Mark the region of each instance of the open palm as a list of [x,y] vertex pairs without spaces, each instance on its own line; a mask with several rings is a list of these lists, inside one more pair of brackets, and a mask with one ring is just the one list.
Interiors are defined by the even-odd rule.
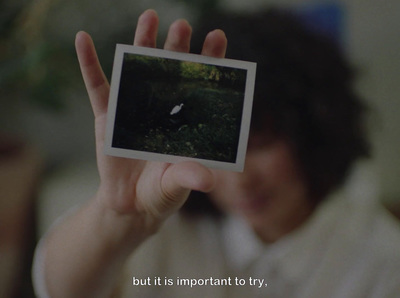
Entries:
[[[179,208],[184,202],[191,190],[210,191],[214,184],[214,178],[212,172],[200,164],[192,162],[185,162],[174,164],[136,160],[109,156],[104,155],[103,151],[109,92],[109,84],[101,68],[91,37],[86,32],[78,32],[76,39],[76,48],[82,73],[92,106],[95,118],[95,128],[98,168],[101,182],[97,197],[98,202],[120,214],[144,214],[152,218],[161,219]],[[158,27],[158,15],[152,10],[148,10],[140,16],[136,30],[134,45],[146,47],[155,47]],[[191,27],[185,20],[178,20],[171,25],[164,47],[168,50],[188,52],[191,38]],[[202,54],[217,57],[224,57],[227,42],[224,33],[220,30],[216,30],[209,33],[204,42]]]

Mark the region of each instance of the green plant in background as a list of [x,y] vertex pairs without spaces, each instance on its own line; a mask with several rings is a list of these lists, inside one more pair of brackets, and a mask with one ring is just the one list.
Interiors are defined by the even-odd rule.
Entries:
[[[139,4],[121,0],[117,1],[101,0],[93,4],[93,1],[17,0],[5,0],[0,3],[0,87],[2,107],[3,112],[11,104],[16,101],[28,102],[50,111],[61,111],[66,105],[66,92],[70,87],[75,88],[80,80],[79,70],[73,45],[73,31],[83,29],[78,27],[77,23],[83,24],[90,28],[95,28],[100,32],[94,32],[98,52],[107,76],[111,73],[112,64],[113,48],[117,42],[126,42],[121,36],[131,36],[131,28],[127,28],[125,19],[131,19],[133,11],[142,9]],[[169,0],[169,4],[164,1],[160,1],[160,5],[179,5],[192,12],[193,18],[198,18],[218,8],[218,0]],[[157,9],[158,1],[152,1],[151,5]],[[121,24],[115,24],[116,19]]]
[[0,4],[0,45],[0,80],[1,100],[5,106],[19,100],[24,100],[50,110],[60,110],[64,107],[63,91],[71,81],[71,61],[74,57],[70,50],[59,46],[45,39],[43,35],[43,25],[47,14],[53,3],[49,0],[40,1],[5,1]]

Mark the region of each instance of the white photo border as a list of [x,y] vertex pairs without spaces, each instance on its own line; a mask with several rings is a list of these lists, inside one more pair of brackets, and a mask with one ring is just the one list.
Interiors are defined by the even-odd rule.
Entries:
[[[252,62],[222,58],[217,58],[194,54],[176,52],[158,49],[120,44],[116,44],[116,48],[113,68],[108,106],[106,131],[104,147],[104,153],[108,155],[120,157],[172,163],[177,163],[183,161],[195,161],[208,167],[225,170],[243,172],[249,133],[254,92],[254,88],[256,72],[256,63]],[[157,57],[221,66],[247,70],[247,76],[245,86],[244,98],[238,146],[236,158],[236,162],[226,162],[166,154],[113,147],[112,145],[120,83],[124,57],[126,53],[146,56],[151,57]]]

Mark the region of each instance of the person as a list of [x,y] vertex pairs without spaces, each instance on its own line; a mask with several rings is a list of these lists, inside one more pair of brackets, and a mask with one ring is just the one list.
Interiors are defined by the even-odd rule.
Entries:
[[[240,173],[209,169],[195,162],[184,162],[173,164],[126,159],[103,155],[103,147],[109,86],[100,66],[92,40],[87,33],[79,32],[75,38],[79,62],[94,114],[98,170],[101,180],[97,193],[83,205],[63,216],[39,243],[36,253],[33,276],[38,297],[195,297],[397,297],[400,293],[399,227],[383,208],[376,204],[359,203],[347,198],[341,187],[355,159],[369,154],[362,121],[364,108],[352,88],[353,73],[338,49],[327,39],[306,29],[299,21],[283,12],[270,11],[248,16],[216,16],[216,24],[209,20],[208,25],[224,28],[210,31],[198,51],[203,55],[221,58],[226,54],[231,58],[254,60],[258,65],[252,121],[244,172]],[[155,11],[147,10],[139,17],[133,45],[148,47],[156,47],[158,17]],[[192,27],[184,20],[176,20],[169,29],[164,49],[188,53],[191,43]]]

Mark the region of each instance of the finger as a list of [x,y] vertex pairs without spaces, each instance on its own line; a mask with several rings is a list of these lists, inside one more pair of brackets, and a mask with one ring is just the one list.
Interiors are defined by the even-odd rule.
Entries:
[[214,186],[214,175],[209,169],[195,162],[185,162],[178,164],[162,164],[154,163],[148,163],[141,175],[137,184],[137,198],[136,207],[140,212],[144,211],[158,218],[164,218],[181,207],[189,195],[191,190],[196,190],[206,192],[211,191]]
[[184,52],[189,52],[190,48],[190,41],[192,32],[192,28],[186,20],[177,20],[170,26],[165,44],[164,49],[173,51]]
[[167,168],[162,178],[161,185],[162,191],[165,197],[168,201],[178,203],[180,207],[189,194],[191,190],[195,190],[204,192],[208,192],[212,190],[215,183],[215,179],[213,173],[207,168],[195,162],[184,162],[182,163],[174,164]]
[[211,31],[206,37],[203,46],[202,52],[201,54],[206,56],[210,56],[219,58],[223,58],[225,56],[227,45],[227,39],[224,32],[222,30],[216,29],[218,30]]
[[149,47],[156,47],[156,42],[159,20],[157,13],[153,9],[146,10],[139,18],[136,29],[134,41],[134,45],[138,46]]
[[95,117],[107,112],[107,108],[109,92],[109,84],[100,65],[94,45],[90,35],[85,32],[78,32],[75,41],[75,45],[82,74],[84,81],[91,103]]

